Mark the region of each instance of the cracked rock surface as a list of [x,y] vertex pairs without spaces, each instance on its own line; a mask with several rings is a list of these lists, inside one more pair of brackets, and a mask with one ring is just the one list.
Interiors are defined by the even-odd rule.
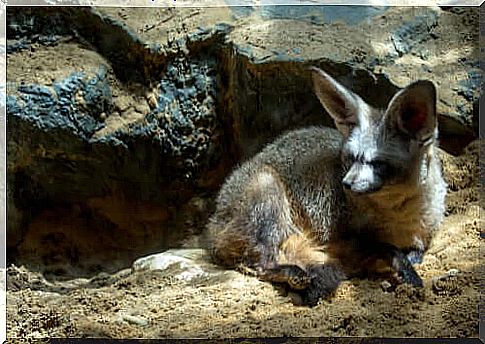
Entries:
[[[478,103],[482,81],[479,66],[478,7],[367,7],[337,6],[286,6],[236,7],[223,6],[214,8],[12,7],[7,8],[7,203],[8,293],[7,336],[12,337],[111,337],[122,338],[300,336],[446,337],[479,335],[476,308],[479,298],[478,264],[481,204],[478,197]],[[290,295],[252,277],[219,269],[208,262],[199,237],[213,208],[213,198],[225,176],[238,163],[248,158],[281,132],[306,125],[333,125],[312,92],[308,67],[314,64],[324,69],[375,106],[384,106],[398,89],[419,78],[430,79],[437,85],[440,138],[445,174],[450,187],[445,224],[417,269],[426,284],[422,291],[401,285],[383,289],[381,280],[354,280],[343,283],[334,299],[311,309],[294,306]]]

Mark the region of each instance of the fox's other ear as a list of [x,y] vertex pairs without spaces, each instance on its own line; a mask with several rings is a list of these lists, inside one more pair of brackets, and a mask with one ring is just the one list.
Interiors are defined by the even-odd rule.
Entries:
[[[359,109],[367,105],[359,96],[346,88],[319,68],[315,67],[311,67],[310,69],[312,73],[313,83],[315,93],[325,109],[334,120],[337,128],[346,138],[354,126],[358,124],[359,120]],[[362,111],[363,115],[369,111]]]
[[420,142],[425,143],[434,137],[435,130],[437,125],[436,102],[436,90],[434,85],[431,81],[421,80],[413,83],[397,93],[392,99],[386,112],[387,120],[390,125],[395,127],[403,133]]

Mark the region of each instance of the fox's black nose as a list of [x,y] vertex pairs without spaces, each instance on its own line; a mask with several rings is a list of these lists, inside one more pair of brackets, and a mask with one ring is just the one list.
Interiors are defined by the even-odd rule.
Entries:
[[352,183],[345,179],[342,182],[344,188],[348,190],[351,189],[352,185]]

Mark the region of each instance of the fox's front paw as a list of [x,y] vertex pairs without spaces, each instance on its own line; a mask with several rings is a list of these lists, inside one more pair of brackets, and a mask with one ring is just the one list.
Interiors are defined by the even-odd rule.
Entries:
[[419,275],[413,267],[413,263],[419,263],[420,259],[422,261],[423,251],[418,249],[410,252],[406,255],[401,249],[399,249],[391,244],[385,243],[387,244],[381,244],[378,246],[384,256],[388,256],[391,261],[391,265],[392,269],[396,272],[401,282],[411,285],[415,287],[423,287],[423,282]]
[[311,284],[311,279],[306,272],[302,269],[295,265],[279,265],[274,268],[268,269],[264,271],[260,274],[260,279],[276,283],[284,283],[288,285],[292,290],[301,290],[306,288]]
[[398,250],[395,250],[392,260],[392,265],[402,282],[409,284],[415,287],[423,287],[423,282],[421,278],[414,268],[408,257],[405,254]]
[[424,251],[422,250],[412,250],[407,254],[407,258],[408,260],[412,265],[417,264],[421,264],[423,260],[424,256]]
[[397,272],[399,277],[404,283],[412,285],[412,286],[420,288],[423,287],[423,282],[421,278],[411,265],[408,267]]
[[325,298],[331,295],[345,278],[344,272],[337,266],[328,264],[326,265],[319,265],[310,268],[308,272],[311,278],[311,281],[309,285],[302,293],[302,300],[305,305],[312,307],[317,305],[320,299]]

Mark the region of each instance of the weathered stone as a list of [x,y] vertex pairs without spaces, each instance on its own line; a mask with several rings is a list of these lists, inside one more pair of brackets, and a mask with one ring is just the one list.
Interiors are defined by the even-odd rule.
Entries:
[[124,314],[120,317],[125,321],[126,321],[129,323],[141,326],[147,326],[149,322],[145,319],[141,317],[135,316],[128,314]]
[[391,283],[388,281],[385,280],[380,283],[381,288],[384,292],[388,292],[391,291],[392,287],[393,287]]
[[[8,244],[35,261],[35,250],[48,250],[39,243],[59,236],[56,231],[43,231],[52,221],[50,214],[61,209],[79,208],[75,216],[88,218],[69,239],[77,242],[63,253],[65,261],[74,264],[95,257],[102,261],[111,261],[111,255],[88,245],[82,233],[93,225],[106,235],[112,231],[135,240],[117,248],[127,256],[119,268],[134,256],[144,255],[177,245],[186,237],[202,229],[210,211],[210,205],[198,206],[189,200],[210,199],[234,164],[249,157],[283,131],[307,125],[334,125],[313,94],[308,66],[320,66],[377,107],[382,107],[399,88],[418,78],[430,79],[437,83],[439,99],[440,142],[445,149],[457,154],[476,134],[481,80],[476,46],[478,10],[471,8],[458,13],[437,8],[369,7],[364,8],[313,6],[295,7],[268,6],[263,7],[173,8],[9,8],[8,19],[8,43],[9,67],[23,66],[9,75],[7,108],[8,122]],[[73,53],[65,55],[66,66],[42,64],[55,49]],[[46,261],[60,259],[55,252],[42,251]],[[63,217],[72,210],[59,210]],[[34,68],[27,66],[40,60]]]
[[159,254],[156,254],[141,258],[137,260],[133,263],[133,271],[148,270],[166,270],[171,267],[176,266],[176,270],[171,270],[171,275],[175,278],[182,281],[189,281],[195,278],[202,278],[211,275],[223,273],[223,270],[218,269],[208,262],[208,256],[206,251],[202,249],[180,249],[176,250],[169,250]]
[[438,22],[438,14],[434,11],[430,11],[422,15],[418,16],[410,22],[405,23],[392,34],[391,39],[394,45],[396,51],[399,56],[411,52],[416,45],[430,39],[434,38],[431,32],[433,28],[437,26]]

